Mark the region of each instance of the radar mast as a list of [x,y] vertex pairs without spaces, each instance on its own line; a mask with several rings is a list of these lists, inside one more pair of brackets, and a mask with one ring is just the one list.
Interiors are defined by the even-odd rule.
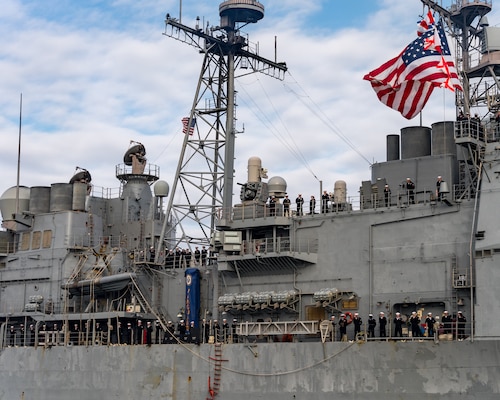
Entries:
[[[195,242],[208,244],[216,225],[223,226],[231,217],[234,169],[236,105],[235,96],[235,71],[241,68],[243,76],[257,71],[278,79],[283,79],[287,69],[285,64],[263,58],[258,54],[257,47],[252,47],[247,38],[241,34],[240,29],[248,24],[257,22],[264,17],[264,6],[257,0],[227,0],[219,5],[220,27],[200,26],[199,16],[195,28],[188,27],[168,14],[165,21],[165,35],[195,47],[204,57],[189,118],[185,118],[184,125],[186,131],[166,212],[170,219],[170,229],[175,226],[181,231],[177,236],[175,245],[182,241],[190,243]],[[195,225],[200,232],[199,237],[187,236],[188,224]],[[166,237],[168,224],[166,219],[160,238]]]

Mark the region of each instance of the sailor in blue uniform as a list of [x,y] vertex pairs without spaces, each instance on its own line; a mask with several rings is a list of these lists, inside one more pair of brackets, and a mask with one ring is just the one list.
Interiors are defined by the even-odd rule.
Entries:
[[384,312],[380,312],[379,315],[379,336],[382,337],[386,337],[386,331],[387,319],[385,316]]

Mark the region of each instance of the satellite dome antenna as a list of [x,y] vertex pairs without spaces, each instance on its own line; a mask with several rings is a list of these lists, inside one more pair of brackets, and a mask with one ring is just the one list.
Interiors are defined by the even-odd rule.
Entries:
[[252,23],[256,23],[264,17],[264,7],[260,2],[256,1],[251,2],[238,0],[227,0],[220,4],[219,9],[220,18],[222,28],[228,31],[235,30],[237,22],[245,24]]

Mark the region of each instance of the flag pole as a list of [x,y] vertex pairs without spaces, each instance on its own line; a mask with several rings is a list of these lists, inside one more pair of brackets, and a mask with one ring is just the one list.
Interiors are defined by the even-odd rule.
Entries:
[[16,214],[20,213],[19,212],[19,202],[20,180],[20,167],[21,145],[21,140],[22,118],[22,92],[20,95],[20,103],[19,122],[18,143],[17,171],[16,192]]

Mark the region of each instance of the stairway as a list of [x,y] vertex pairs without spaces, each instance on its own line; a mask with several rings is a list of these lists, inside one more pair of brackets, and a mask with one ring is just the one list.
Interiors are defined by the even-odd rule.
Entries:
[[67,281],[67,283],[73,283],[77,281],[79,276],[80,276],[82,269],[86,262],[88,258],[88,254],[81,254],[79,257],[78,263],[77,264]]
[[167,332],[167,319],[165,315],[157,309],[150,304],[142,292],[136,279],[131,276],[131,280],[135,288],[134,293],[140,305],[143,309],[149,313],[153,314],[159,322],[163,330]]

